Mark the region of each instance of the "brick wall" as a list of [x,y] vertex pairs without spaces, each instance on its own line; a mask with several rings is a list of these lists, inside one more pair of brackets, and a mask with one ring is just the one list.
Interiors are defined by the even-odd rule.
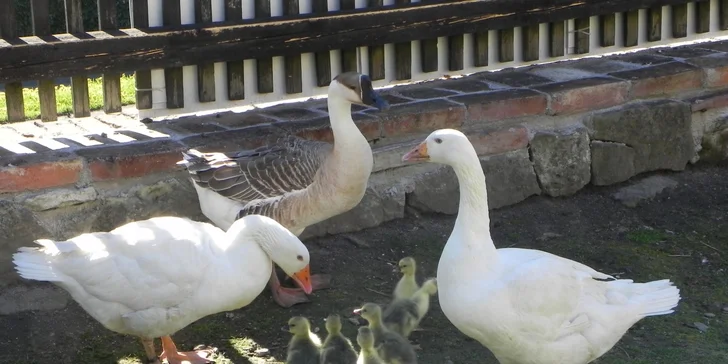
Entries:
[[[714,42],[676,48],[665,48],[603,58],[594,58],[475,74],[468,77],[397,87],[384,92],[392,107],[384,113],[354,105],[354,119],[372,145],[375,158],[374,172],[366,198],[354,210],[308,229],[306,236],[357,230],[404,216],[406,207],[453,214],[457,206],[457,187],[451,170],[432,164],[402,166],[400,156],[435,128],[457,128],[467,132],[482,158],[493,208],[515,203],[535,194],[558,196],[569,195],[589,184],[604,185],[622,182],[640,173],[657,170],[681,170],[700,159],[721,159],[728,155],[728,42]],[[229,112],[201,117],[188,117],[170,121],[133,120],[103,116],[97,121],[131,141],[120,142],[105,132],[91,135],[96,145],[86,146],[54,129],[58,125],[26,123],[3,125],[0,133],[17,133],[15,141],[36,153],[21,155],[0,147],[0,229],[5,235],[0,242],[0,284],[9,281],[9,262],[1,258],[35,238],[46,237],[61,238],[92,230],[108,230],[123,223],[162,214],[173,214],[202,219],[192,187],[176,165],[181,151],[192,147],[205,151],[230,151],[255,147],[286,133],[319,140],[332,140],[324,100],[313,100],[240,113]],[[68,147],[53,150],[31,138],[39,136],[51,137]],[[67,120],[58,122],[89,128],[87,124]]]

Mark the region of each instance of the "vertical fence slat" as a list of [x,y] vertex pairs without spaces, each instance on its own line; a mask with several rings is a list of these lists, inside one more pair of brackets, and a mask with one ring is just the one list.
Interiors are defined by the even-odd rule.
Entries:
[[639,40],[638,36],[639,32],[639,10],[635,10],[628,12],[624,13],[623,34],[624,32],[624,46],[629,47],[636,46]]
[[472,38],[473,40],[473,54],[474,58],[473,62],[474,66],[479,67],[483,67],[488,66],[488,32],[486,31],[484,32],[474,33]]
[[662,36],[661,32],[662,22],[662,7],[655,7],[647,10],[647,40],[651,42],[661,40]]
[[[73,113],[74,117],[86,117],[90,116],[90,111],[88,87],[88,81],[86,75],[77,75],[71,77],[72,100],[73,106]],[[82,0],[65,0],[66,29],[68,33],[82,33],[84,30],[83,25]]]
[[39,36],[51,35],[49,16],[49,0],[31,0],[31,7],[32,23],[33,31],[34,35]]
[[[237,61],[230,61],[226,63],[227,67],[227,75],[228,99],[232,101],[237,100],[242,100],[245,98],[244,75],[244,62],[241,60]],[[239,20],[242,16],[242,4],[241,0],[225,0],[225,20]]]
[[574,24],[576,33],[575,36],[575,41],[576,43],[574,49],[576,54],[583,54],[589,52],[589,32],[591,31],[590,26],[589,17],[583,18],[575,19]]
[[456,35],[448,37],[448,57],[449,65],[448,69],[451,71],[458,71],[464,69],[464,35]]
[[422,72],[434,72],[438,70],[438,38],[432,39],[425,39],[420,41],[420,54],[421,66]]
[[705,33],[710,31],[710,0],[705,0],[696,2],[696,23],[696,33]]
[[[379,45],[375,46],[368,46],[369,60],[369,75],[372,80],[380,80],[385,78],[384,45]],[[378,7],[383,6],[383,0],[368,0],[368,7]]]
[[549,52],[550,57],[557,57],[564,56],[565,50],[565,24],[562,20],[561,22],[557,22],[549,23],[549,43],[550,47]]
[[724,30],[728,29],[728,0],[720,0],[719,3],[719,29]]
[[[422,72],[434,72],[438,70],[438,38],[433,38],[427,39],[420,40],[420,60]],[[432,0],[421,0],[420,3],[425,3]],[[453,49],[448,45],[450,53]],[[403,3],[407,3],[410,1],[402,2]]]
[[523,27],[521,32],[522,38],[522,47],[523,61],[533,61],[538,60],[539,56],[539,24]]
[[[411,42],[401,42],[399,43],[395,43],[395,80],[406,80],[412,78],[411,61]],[[409,4],[411,0],[396,0],[394,4],[399,5]],[[435,58],[437,57],[435,53]]]
[[[341,49],[341,66],[342,72],[356,71],[358,62],[356,47],[352,48]],[[355,9],[355,0],[340,0],[340,10],[351,10]]]
[[[135,71],[136,103],[136,108],[140,110],[151,109],[152,107],[152,90],[151,71],[148,70]],[[129,4],[131,24],[133,28],[146,28],[149,26],[148,11],[148,0],[130,0]]]
[[499,37],[498,36],[499,44],[498,46],[499,54],[498,60],[501,62],[509,62],[514,60],[514,29],[502,29],[498,31]]
[[[302,86],[302,73],[301,55],[284,56],[284,64],[286,79],[285,78],[286,86],[286,93],[289,94],[301,93],[303,91]],[[283,9],[284,11],[284,15],[294,15],[299,14],[299,0],[285,0]]]
[[[184,108],[183,67],[171,67],[164,69],[166,96],[166,108],[171,109]],[[176,26],[181,25],[181,9],[179,0],[163,0],[162,4],[163,8],[163,24],[166,26]]]
[[610,14],[606,15],[599,16],[600,22],[600,42],[602,47],[614,46],[616,41],[615,37],[616,25],[616,21],[615,14]]
[[681,4],[672,6],[672,32],[674,38],[682,38],[687,36],[687,4]]
[[[5,92],[7,112],[8,121],[12,122],[25,120],[25,117],[22,82],[5,83]],[[18,31],[17,27],[14,1],[5,1],[0,3],[0,38],[4,38],[8,39],[18,37]]]
[[[315,53],[314,58],[315,58],[316,80],[317,86],[322,87],[327,86],[330,82],[332,78],[331,74],[330,51],[321,51]],[[309,0],[313,2],[313,9],[312,13],[317,14],[323,14],[328,13],[327,0]]]
[[[214,63],[210,62],[211,63],[201,63],[197,65],[198,89],[198,99],[200,103],[211,102],[215,102],[215,76]],[[210,23],[212,22],[212,7],[211,0],[195,0],[195,23],[199,24]]]
[[[272,58],[267,58],[263,59],[256,59],[257,71],[257,89],[259,93],[269,93],[273,92],[273,87],[274,83],[273,76],[273,71]],[[266,18],[270,18],[271,16],[270,0],[255,0],[255,19]]]
[[[103,98],[104,104],[103,108],[106,113],[121,112],[121,88],[120,79],[121,75],[118,73],[105,73],[102,75],[103,89]],[[118,24],[116,10],[116,0],[98,0],[98,18],[100,30],[105,30],[118,29]]]
[[[55,89],[55,83],[53,79],[42,79],[38,81],[38,88],[40,108],[41,120],[45,122],[57,120],[57,109]],[[33,34],[40,37],[50,35],[49,6],[49,0],[31,0],[31,10]]]

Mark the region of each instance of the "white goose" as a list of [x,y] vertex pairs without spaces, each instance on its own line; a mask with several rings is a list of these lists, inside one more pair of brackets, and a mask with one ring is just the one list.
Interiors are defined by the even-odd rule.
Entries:
[[209,224],[176,217],[159,217],[127,224],[112,231],[83,234],[67,241],[36,240],[40,248],[24,247],[14,254],[13,261],[20,276],[27,279],[52,282],[69,292],[84,310],[108,329],[116,332],[140,337],[149,363],[158,363],[153,340],[160,336],[163,349],[161,359],[167,359],[170,364],[186,363],[207,363],[210,351],[178,352],[170,336],[200,318],[216,313],[241,308],[252,302],[265,288],[274,261],[310,294],[309,252],[298,238],[274,220],[261,215],[248,215],[234,223],[227,232]]
[[668,279],[639,284],[625,279],[617,280],[580,263],[538,250],[509,248],[496,249],[490,233],[485,177],[475,150],[465,135],[456,130],[444,129],[433,132],[418,146],[403,156],[403,161],[427,161],[450,165],[458,176],[460,195],[459,210],[455,225],[440,258],[437,275],[440,305],[446,316],[461,332],[485,345],[502,364],[583,364],[591,362],[611,349],[631,326],[644,317],[672,313],[680,299],[679,291]]
[[[188,169],[199,199],[201,210],[214,224],[226,230],[236,219],[249,214],[260,214],[273,218],[298,236],[309,226],[352,209],[360,202],[365,193],[373,165],[373,157],[369,143],[356,126],[351,115],[351,104],[373,105],[382,110],[389,106],[373,89],[368,76],[348,71],[331,80],[328,90],[328,107],[335,144],[307,140],[291,136],[285,138],[278,143],[251,151],[244,151],[230,156],[220,153],[201,153],[193,149],[184,154],[184,160],[180,162]],[[283,307],[288,307],[308,300],[301,290],[282,287],[274,270],[271,274],[270,284],[274,300]],[[313,275],[312,282],[314,290],[328,287],[329,276]]]

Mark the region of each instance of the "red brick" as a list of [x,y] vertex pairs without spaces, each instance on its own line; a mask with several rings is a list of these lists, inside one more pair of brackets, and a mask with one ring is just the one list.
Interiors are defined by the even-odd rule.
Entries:
[[484,156],[497,154],[520,149],[527,147],[529,141],[527,128],[520,126],[512,126],[503,128],[472,131],[465,131],[474,147],[478,155]]
[[465,104],[467,108],[467,121],[492,121],[525,116],[542,114],[546,111],[547,101],[546,95],[531,90],[523,89],[510,89],[498,91],[460,96],[449,98],[453,101]]
[[182,159],[181,151],[185,149],[182,144],[168,140],[143,143],[124,144],[111,147],[98,147],[81,149],[77,153],[87,159],[92,181],[102,181],[116,179],[141,177],[148,174],[169,171],[177,168],[176,163]]
[[631,81],[632,85],[631,96],[634,98],[643,98],[664,95],[669,95],[685,91],[698,89],[702,87],[703,74],[700,69],[688,64],[677,62],[669,62],[647,67],[633,70],[617,72],[609,74],[615,77]]
[[717,108],[728,107],[728,90],[720,90],[722,91],[712,92],[695,97],[690,98],[685,101],[690,103],[692,112],[696,112],[705,111],[709,109]]
[[0,193],[50,188],[73,184],[78,182],[83,166],[81,159],[73,160],[46,161],[17,166],[8,166],[0,167]]
[[549,113],[553,115],[577,113],[590,110],[606,108],[621,104],[627,100],[630,86],[629,82],[606,78],[599,77],[595,78],[580,79],[550,84],[533,88],[536,90],[549,94],[551,98],[550,102]]
[[[273,125],[286,131],[287,133],[295,135],[305,139],[331,142],[335,141],[332,133],[329,116],[325,116],[310,120],[294,122],[280,122]],[[372,116],[365,114],[353,114],[353,120],[366,139],[370,141],[381,137],[379,120]]]
[[688,62],[701,68],[705,74],[705,86],[709,88],[714,87],[720,87],[728,85],[728,55],[722,53],[718,56],[714,56],[698,57],[688,60]]
[[464,107],[442,99],[437,99],[432,101],[413,103],[393,107],[387,112],[381,112],[382,132],[383,136],[390,137],[419,133],[430,132],[438,129],[447,128],[458,128],[463,124],[465,117],[465,109]]

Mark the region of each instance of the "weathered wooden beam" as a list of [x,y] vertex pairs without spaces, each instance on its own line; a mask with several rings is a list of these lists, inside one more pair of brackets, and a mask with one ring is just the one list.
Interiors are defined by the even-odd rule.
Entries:
[[[136,67],[131,69],[124,69],[124,71],[129,71],[136,70],[135,75],[136,99],[136,106],[138,110],[151,109],[153,105],[151,71],[148,69],[140,70]],[[149,26],[148,17],[148,0],[130,0],[129,5],[130,16],[132,27],[141,28],[145,28]]]
[[[72,101],[73,113],[74,117],[86,117],[90,116],[90,105],[88,87],[88,82],[85,70],[77,70],[67,76],[71,76]],[[82,0],[64,0],[65,5],[66,27],[68,33],[77,34],[84,32],[83,23]],[[49,68],[53,65],[47,65]]]
[[[21,82],[10,82],[5,85],[5,91],[7,118],[9,122],[21,121],[25,119],[23,92],[23,87]],[[15,10],[15,5],[13,1],[0,2],[0,38],[11,39],[18,37],[18,33]]]
[[[227,66],[227,74],[228,100],[243,100],[245,97],[244,63],[242,58],[237,58],[232,61],[228,60],[226,64]],[[228,21],[234,21],[242,18],[242,5],[241,0],[225,0],[225,19]]]
[[[120,81],[121,75],[117,72],[112,72],[102,74],[103,92],[104,112],[111,113],[121,112],[121,85]],[[117,14],[116,9],[116,0],[97,0],[98,8],[98,18],[100,30],[113,30],[118,28]]]
[[[198,100],[202,103],[215,101],[216,97],[215,92],[215,74],[214,63],[201,63],[197,65],[198,87]],[[200,24],[208,23],[212,22],[212,4],[211,0],[199,0],[195,2],[195,23]]]
[[81,71],[90,72],[127,71],[242,59],[259,59],[274,56],[284,56],[342,48],[403,42],[469,33],[476,33],[491,29],[510,29],[514,27],[608,14],[655,6],[689,3],[689,0],[610,0],[585,2],[581,0],[527,1],[495,1],[464,0],[456,2],[443,2],[383,7],[376,10],[361,9],[323,15],[318,14],[253,21],[248,20],[196,28],[189,26],[131,31],[125,36],[84,39],[70,42],[43,43],[13,47],[0,47],[0,82],[47,77],[69,76]]
[[[55,83],[53,79],[42,79],[38,81],[38,86],[41,120],[45,122],[53,121],[57,121],[57,108],[55,90]],[[49,0],[31,0],[31,9],[33,34],[37,36],[47,36],[51,34],[50,28],[49,5]]]

